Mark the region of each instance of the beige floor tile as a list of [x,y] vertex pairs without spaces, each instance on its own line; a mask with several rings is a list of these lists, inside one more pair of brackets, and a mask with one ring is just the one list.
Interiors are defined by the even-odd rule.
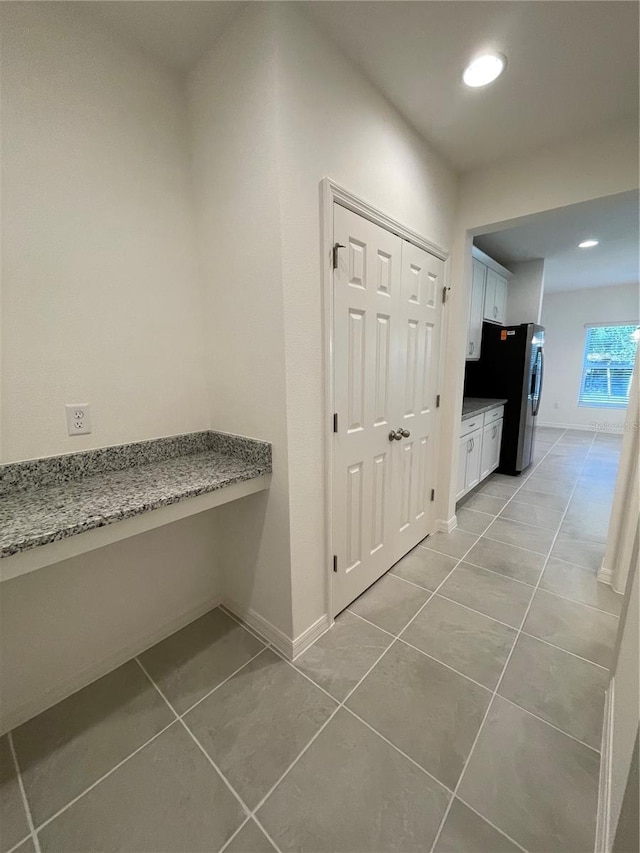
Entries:
[[469,533],[463,530],[455,529],[449,533],[438,532],[430,536],[423,544],[430,549],[458,558],[462,557],[478,538],[476,534]]
[[504,576],[467,563],[461,562],[440,590],[440,594],[511,626],[519,629],[534,591],[533,587]]
[[453,602],[435,595],[401,636],[403,640],[490,689],[495,688],[516,636],[515,630]]
[[474,740],[491,697],[490,692],[421,653],[401,643],[395,643],[347,701],[347,706],[439,780],[452,789],[456,784]]
[[379,656],[392,642],[393,637],[345,610],[337,619],[333,627],[328,631],[295,661],[295,666],[338,700],[342,701],[373,664]]
[[512,500],[507,505],[499,516],[501,518],[535,526],[545,530],[549,530],[554,532],[558,530],[563,516],[562,512],[525,503],[521,503],[516,500]]
[[126,851],[130,853],[201,853],[208,853],[221,847],[243,821],[245,813],[212,766],[181,725],[177,723],[149,744],[44,828],[40,834],[41,853],[86,853],[90,851]]
[[548,554],[555,536],[555,531],[548,530],[509,520],[498,517],[484,534],[487,538],[505,543],[544,555]]
[[536,506],[562,512],[564,511],[567,505],[567,498],[560,497],[531,489],[525,485],[518,493],[517,499],[519,503]]
[[112,672],[16,729],[13,734],[15,748],[30,806],[36,826],[52,815],[175,719],[170,710],[135,661],[131,661]]
[[531,637],[521,633],[498,691],[502,696],[551,723],[576,738],[599,750],[601,746],[602,728],[605,693],[609,680],[609,673],[600,667],[582,660]]
[[508,498],[496,497],[492,495],[481,492],[475,492],[462,500],[459,505],[462,508],[482,512],[496,516],[504,507]]
[[0,849],[3,853],[13,847],[29,833],[29,829],[16,771],[7,736],[0,738]]
[[431,593],[406,582],[391,574],[387,574],[350,605],[349,609],[355,614],[364,618],[380,628],[394,634],[398,634],[428,599]]
[[527,850],[548,853],[584,853],[594,847],[599,765],[599,754],[497,696],[494,700],[459,789],[460,797]]
[[566,600],[544,590],[539,589],[536,593],[530,610],[523,628],[525,632],[602,666],[609,667],[611,664],[617,629],[618,621],[614,616],[572,601]]
[[589,605],[619,616],[624,596],[615,593],[609,585],[599,582],[596,573],[592,570],[570,564],[552,557],[548,561],[540,583],[540,588],[553,592],[578,602]]
[[459,800],[455,798],[448,815],[437,843],[434,849],[434,853],[520,853],[520,849],[507,838]]
[[571,536],[560,534],[557,538],[551,552],[552,557],[597,571],[600,567],[604,556],[605,548],[604,543],[584,541],[578,540]]
[[276,853],[276,850],[269,840],[255,822],[251,819],[225,849],[225,853]]
[[406,853],[423,853],[430,849],[449,801],[447,791],[345,710],[340,710],[269,797],[258,813],[257,817],[283,852],[312,851],[316,853],[395,851]]
[[491,540],[483,536],[474,546],[466,557],[465,561],[529,584],[536,584],[540,576],[546,559],[544,555],[525,550],[505,543]]
[[337,704],[311,682],[268,648],[186,715],[184,721],[203,747],[250,808],[254,808],[330,716]]
[[260,651],[265,646],[219,608],[209,612],[147,651],[140,658],[142,664],[179,714],[184,712]]
[[462,507],[456,510],[457,526],[462,530],[480,535],[484,532],[487,528],[494,520],[494,516]]
[[457,558],[448,556],[431,550],[420,544],[393,566],[391,574],[409,581],[433,592],[447,576],[457,563]]

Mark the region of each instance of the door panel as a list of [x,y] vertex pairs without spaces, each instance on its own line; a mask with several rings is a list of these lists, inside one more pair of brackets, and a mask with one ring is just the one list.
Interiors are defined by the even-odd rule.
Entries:
[[399,481],[400,494],[396,497],[397,504],[410,512],[408,517],[404,513],[394,537],[398,559],[436,528],[431,492],[435,487],[435,469],[436,401],[439,360],[439,342],[441,301],[438,297],[443,285],[444,265],[442,261],[404,240],[402,246],[401,298],[400,303],[400,351],[405,354],[403,365],[405,384],[404,406],[398,426],[411,434],[401,440],[404,464],[410,470]]
[[470,490],[476,486],[480,480],[481,453],[482,441],[482,430],[478,430],[470,434],[468,437],[471,443],[467,457],[466,465],[465,486],[465,490]]
[[[337,614],[436,527],[430,491],[435,487],[436,404],[441,306],[439,295],[443,282],[443,262],[343,207],[334,204],[334,240],[346,247],[340,250],[333,282],[334,333],[334,392],[339,428],[334,437],[333,500],[333,533],[337,565],[333,588],[333,611]],[[401,429],[407,433],[398,440],[389,436]]]
[[399,361],[400,355],[395,327],[399,320],[402,243],[401,239],[338,205],[334,205],[334,239],[346,247],[339,251],[333,286],[334,327],[334,378],[335,410],[338,414],[338,431],[334,436],[333,497],[333,535],[338,571],[333,584],[334,614],[343,609],[392,565],[394,552],[391,541],[394,524],[391,517],[394,467],[401,460],[393,458],[398,442],[389,442],[389,431],[397,426],[391,419],[399,386],[404,394]]

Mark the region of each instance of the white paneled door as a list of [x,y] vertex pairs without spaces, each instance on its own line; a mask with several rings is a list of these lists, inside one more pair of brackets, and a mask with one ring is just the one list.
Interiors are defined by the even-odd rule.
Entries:
[[334,239],[339,246],[333,284],[334,445],[333,462],[333,539],[336,558],[333,591],[333,611],[338,613],[385,572],[414,545],[434,530],[432,491],[435,486],[435,459],[436,407],[443,261],[364,218],[334,203]]

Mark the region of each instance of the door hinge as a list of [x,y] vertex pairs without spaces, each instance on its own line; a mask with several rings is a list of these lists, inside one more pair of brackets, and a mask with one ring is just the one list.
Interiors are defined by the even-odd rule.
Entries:
[[435,499],[435,489],[432,489],[431,491],[431,495],[430,500],[433,502]]
[[439,408],[440,406],[441,395],[439,393],[436,397],[436,408]]
[[338,433],[338,413],[334,413],[333,418],[333,431],[334,433]]
[[442,292],[442,304],[445,304],[447,300],[447,296],[448,292],[451,288],[447,286],[444,286]]
[[337,562],[338,560],[337,555],[333,555],[333,572],[336,573],[338,572]]
[[338,268],[338,252],[340,248],[346,248],[343,244],[336,242],[333,247],[332,252],[332,262],[334,270]]

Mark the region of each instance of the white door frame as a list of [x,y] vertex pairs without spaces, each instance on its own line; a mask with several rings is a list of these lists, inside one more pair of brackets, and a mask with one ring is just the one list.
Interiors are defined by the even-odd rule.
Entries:
[[[333,277],[333,204],[337,203],[344,207],[444,261],[444,279],[443,286],[448,288],[449,270],[449,252],[416,232],[393,219],[329,178],[321,180],[321,263],[323,315],[324,414],[323,418],[325,442],[325,540],[328,580],[326,586],[326,611],[332,624],[333,618],[333,455],[334,372],[333,309],[332,287]],[[441,389],[449,325],[444,322],[444,309],[441,318],[439,373],[439,386]],[[436,455],[440,437],[441,418],[437,418],[436,427]]]

